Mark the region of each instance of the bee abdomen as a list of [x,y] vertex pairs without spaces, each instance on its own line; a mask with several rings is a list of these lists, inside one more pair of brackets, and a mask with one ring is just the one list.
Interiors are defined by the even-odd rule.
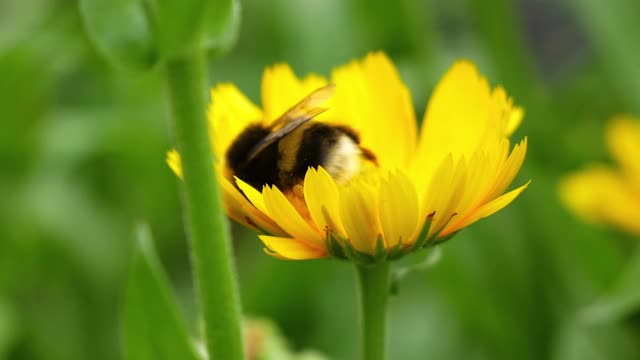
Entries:
[[301,141],[295,164],[291,174],[294,182],[299,181],[303,179],[309,167],[315,167],[322,166],[337,181],[342,182],[353,176],[358,171],[361,152],[358,145],[359,140],[356,134],[349,128],[316,123],[305,130],[304,135]]

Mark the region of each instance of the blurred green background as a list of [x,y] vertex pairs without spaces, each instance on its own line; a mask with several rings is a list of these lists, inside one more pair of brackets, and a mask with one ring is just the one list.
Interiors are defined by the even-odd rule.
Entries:
[[[629,262],[636,240],[612,230],[585,225],[568,213],[557,200],[556,184],[560,175],[593,161],[607,161],[602,131],[607,117],[620,112],[640,113],[640,3],[633,0],[512,0],[386,1],[352,0],[265,1],[245,0],[239,42],[226,58],[210,60],[211,82],[233,81],[257,103],[262,69],[275,62],[289,62],[298,73],[327,73],[333,67],[377,49],[386,51],[398,66],[421,117],[434,84],[455,58],[471,58],[494,85],[500,82],[528,114],[513,139],[529,136],[529,153],[516,184],[533,179],[531,187],[506,210],[463,231],[444,246],[441,261],[427,272],[413,274],[401,284],[400,293],[390,304],[390,359],[640,359],[640,323],[635,313],[595,324],[579,316],[581,309],[612,290]],[[134,247],[132,226],[139,220],[149,221],[162,262],[180,299],[180,308],[195,333],[195,305],[176,178],[165,164],[165,152],[171,148],[162,72],[158,69],[142,74],[111,68],[88,41],[76,1],[34,0],[1,0],[0,13],[0,359],[122,359],[119,325],[127,271]],[[354,359],[358,353],[354,269],[344,263],[332,261],[284,262],[265,256],[256,235],[234,226],[237,264],[245,314],[273,319],[295,349],[315,348],[334,359]]]

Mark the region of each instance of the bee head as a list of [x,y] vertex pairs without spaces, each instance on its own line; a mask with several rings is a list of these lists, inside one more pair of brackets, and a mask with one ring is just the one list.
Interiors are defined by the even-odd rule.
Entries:
[[226,164],[232,175],[236,176],[250,185],[257,189],[261,189],[266,184],[273,184],[276,176],[277,154],[277,143],[270,146],[256,156],[250,159],[250,154],[257,144],[261,142],[265,137],[271,133],[270,129],[259,124],[255,124],[248,127],[241,133],[237,137],[226,152]]

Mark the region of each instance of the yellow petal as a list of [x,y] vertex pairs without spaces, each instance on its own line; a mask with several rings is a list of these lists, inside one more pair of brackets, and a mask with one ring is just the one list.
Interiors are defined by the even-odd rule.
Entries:
[[236,183],[241,190],[249,201],[259,210],[266,215],[268,213],[263,198],[262,193],[261,193],[250,185],[238,178],[236,176],[235,179]]
[[250,123],[259,122],[262,118],[262,112],[250,101],[232,84],[220,84],[211,90],[211,103],[209,109],[208,116],[209,126],[214,153],[218,161],[223,161],[225,154],[231,143]]
[[517,129],[521,123],[524,116],[524,110],[520,107],[514,107],[511,112],[509,118],[507,125],[506,134],[508,136],[512,135]]
[[640,234],[640,196],[619,173],[605,167],[592,167],[564,178],[560,183],[559,189],[561,198],[566,205],[574,212],[588,221],[613,225],[624,229],[634,234]]
[[340,188],[340,213],[344,227],[349,239],[354,247],[361,252],[374,253],[377,243],[377,238],[381,233],[380,227],[378,221],[375,193],[371,185],[367,184],[362,181],[358,181],[346,186]]
[[327,85],[327,81],[323,77],[313,74],[309,75],[303,79],[299,79],[288,64],[280,64],[266,68],[263,74],[261,87],[262,101],[264,112],[264,119],[268,124],[279,117],[311,92],[323,86]]
[[340,217],[339,209],[340,203],[338,190],[334,181],[328,173],[321,166],[317,170],[311,167],[307,172],[304,181],[304,197],[311,216],[318,228],[322,230],[327,228],[338,233],[343,236],[347,236]]
[[429,150],[428,157],[438,163],[449,153],[471,154],[477,147],[481,137],[486,131],[488,106],[491,92],[488,82],[479,75],[474,65],[465,61],[460,61],[455,63],[439,82],[432,95],[426,110],[425,117],[421,131],[422,142]]
[[324,238],[308,224],[284,195],[277,187],[273,187],[265,186],[262,193],[265,205],[269,216],[287,233],[298,240],[306,243],[311,246],[317,246],[324,247]]
[[458,161],[456,164],[451,156],[447,156],[439,167],[431,181],[427,194],[424,201],[427,210],[422,214],[431,214],[435,212],[429,234],[431,235],[440,230],[456,215],[456,211],[463,194],[466,177],[466,165],[464,161]]
[[487,192],[487,188],[495,181],[495,172],[490,168],[491,166],[490,155],[489,157],[485,151],[478,151],[468,161],[464,160],[465,168],[464,186],[461,187],[461,191],[460,200],[456,207],[456,212],[459,213],[469,208],[479,200],[483,194]]
[[[228,216],[234,220],[254,230],[267,232],[276,235],[285,235],[284,231],[277,226],[274,222],[265,215],[264,205],[261,194],[256,191],[252,192],[245,187],[244,192],[250,194],[246,196],[256,202],[253,205],[247,201],[231,183],[216,170],[217,178],[221,188],[225,210]],[[181,159],[179,154],[176,150],[172,150],[167,153],[167,163],[177,176],[182,179]],[[249,185],[242,183],[245,186],[252,189]],[[260,209],[255,204],[262,205]]]
[[522,165],[526,153],[527,139],[525,138],[521,143],[516,145],[510,155],[507,157],[509,149],[509,140],[503,139],[504,146],[501,151],[478,152],[468,163],[468,171],[466,184],[464,188],[464,195],[457,210],[461,214],[468,213],[489,201],[501,195],[508,187],[516,176]]
[[493,188],[489,193],[488,198],[493,198],[504,192],[510,185],[522,166],[526,154],[528,142],[526,136],[520,143],[516,145],[507,160],[504,164],[500,172],[497,176],[497,180]]
[[273,235],[285,235],[284,231],[263,212],[259,210],[253,205],[225,178],[219,173],[217,177],[222,190],[225,209],[229,215],[233,219],[254,229],[257,227],[261,230]]
[[418,224],[418,214],[419,208],[417,192],[409,178],[403,174],[398,172],[389,174],[389,179],[381,181],[379,192],[379,203],[378,207],[383,236],[387,247],[392,247],[398,243],[409,244]]
[[[332,80],[337,86],[331,103],[332,114],[336,119],[357,130],[360,134],[363,147],[371,150],[376,154],[379,164],[390,168],[406,166],[414,154],[416,143],[416,121],[409,90],[402,81],[393,63],[382,53],[371,53],[362,62],[354,62],[336,69],[332,73]],[[389,141],[395,138],[399,141]]]
[[[443,160],[431,178],[426,180],[429,184],[426,186],[422,186],[423,189],[420,204],[420,218],[423,218],[434,212],[436,207],[437,209],[444,200],[442,192],[431,190],[438,184],[445,184],[450,183],[454,166],[452,158],[449,156]],[[422,184],[422,181],[417,182]]]
[[421,132],[419,150],[419,167],[423,173],[432,173],[445,157],[451,154],[456,161],[463,157],[469,159],[481,148],[489,152],[500,151],[500,140],[506,136],[508,126],[515,127],[520,116],[517,110],[513,113],[513,105],[503,89],[499,87],[492,91],[486,79],[481,76],[474,65],[465,61],[459,61],[454,64],[437,85],[427,107]]
[[489,216],[497,212],[505,207],[509,204],[521,193],[527,188],[530,183],[530,181],[524,185],[501,196],[487,203],[471,213],[466,215],[462,214],[465,217],[456,222],[450,223],[441,234],[441,236],[445,236],[451,233],[459,230],[470,225],[475,222],[481,219]]
[[[327,257],[328,254],[326,249],[320,249],[312,247],[305,243],[297,241],[296,239],[281,237],[277,237],[262,235],[258,236],[266,246],[280,258],[291,260],[302,260],[315,259]],[[273,255],[269,252],[266,253]]]
[[611,121],[607,130],[607,144],[611,153],[622,168],[623,173],[629,177],[631,181],[635,183],[640,192],[640,120],[633,119],[627,116],[618,116]]
[[175,174],[181,179],[183,178],[183,174],[182,170],[180,154],[174,149],[170,150],[172,151],[167,152],[166,161],[168,165]]

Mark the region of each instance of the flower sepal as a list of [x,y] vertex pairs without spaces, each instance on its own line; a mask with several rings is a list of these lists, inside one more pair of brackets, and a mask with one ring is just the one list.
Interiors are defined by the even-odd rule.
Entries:
[[325,230],[325,245],[330,258],[348,261],[358,265],[367,266],[373,265],[388,261],[393,261],[398,260],[421,249],[435,246],[451,239],[456,233],[451,233],[444,237],[438,237],[450,221],[456,214],[454,213],[446,224],[436,231],[430,234],[431,228],[435,212],[428,215],[420,234],[414,243],[410,244],[406,244],[401,240],[391,247],[387,248],[382,234],[378,234],[375,243],[375,250],[371,253],[361,251],[355,248],[351,241],[338,233],[327,228]]

